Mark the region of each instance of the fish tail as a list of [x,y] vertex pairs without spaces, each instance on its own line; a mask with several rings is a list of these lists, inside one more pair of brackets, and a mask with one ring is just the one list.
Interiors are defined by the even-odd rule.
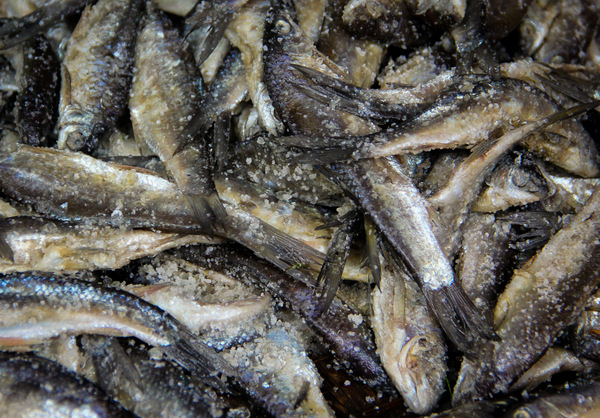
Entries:
[[207,383],[223,393],[230,393],[226,378],[236,377],[235,369],[220,355],[211,347],[199,340],[189,332],[185,332],[183,336],[181,336],[173,343],[163,348],[165,354],[168,358],[187,370],[194,375],[202,378]]
[[475,354],[475,343],[481,338],[488,340],[498,340],[490,319],[477,309],[473,303],[458,284],[455,281],[453,284],[440,287],[436,289],[424,289],[424,293],[435,313],[437,318],[448,337],[460,350],[469,355]]
[[208,196],[204,195],[186,195],[196,218],[204,231],[208,234],[214,234],[216,224],[223,225],[227,214],[219,198],[218,194],[214,193]]
[[4,238],[0,238],[0,258],[1,258],[14,262],[14,253],[12,249],[9,245]]

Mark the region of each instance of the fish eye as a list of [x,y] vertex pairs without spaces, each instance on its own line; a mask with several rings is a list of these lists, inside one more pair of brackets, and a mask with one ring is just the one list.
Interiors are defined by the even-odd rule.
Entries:
[[71,132],[68,136],[66,140],[66,145],[69,150],[74,151],[78,151],[84,148],[85,144],[84,138],[82,134],[78,132]]
[[278,32],[285,35],[290,33],[291,31],[291,26],[287,21],[283,20],[278,20],[275,25]]
[[525,410],[519,410],[517,411],[516,411],[513,417],[516,418],[531,418],[531,415]]

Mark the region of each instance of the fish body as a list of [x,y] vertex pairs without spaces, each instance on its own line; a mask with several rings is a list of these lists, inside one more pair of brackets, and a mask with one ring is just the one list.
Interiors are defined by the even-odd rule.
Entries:
[[186,127],[198,112],[201,100],[206,92],[200,73],[189,50],[172,24],[161,11],[150,9],[145,18],[135,46],[135,65],[136,71],[129,102],[135,137],[138,141],[146,144],[163,162],[167,171],[189,201],[199,222],[208,230],[213,229],[216,222],[222,222],[226,215],[217,195],[212,177],[211,160],[206,139],[195,132],[185,132]]
[[[227,362],[210,348],[199,341],[181,324],[170,315],[158,308],[127,292],[80,280],[48,276],[38,276],[29,274],[3,276],[0,280],[0,301],[6,314],[2,319],[0,330],[0,345],[11,347],[38,344],[59,335],[92,333],[121,336],[134,336],[151,345],[164,347],[165,353],[176,362],[204,376],[214,373],[231,373],[231,369]],[[38,309],[41,304],[46,309]]]
[[127,105],[128,95],[133,76],[133,55],[137,30],[137,23],[142,4],[142,0],[120,0],[116,1],[102,0],[85,10],[68,42],[67,49],[63,62],[59,125],[58,147],[77,151],[82,150],[89,153],[95,150],[99,141],[115,126],[117,118],[123,113]]
[[373,291],[373,315],[371,320],[381,361],[411,411],[417,414],[426,414],[436,406],[444,390],[444,381],[447,369],[445,361],[446,348],[441,330],[429,312],[426,301],[418,286],[410,276],[393,265],[394,261],[387,259],[381,271],[381,281],[378,288]]
[[331,168],[344,187],[362,209],[366,212],[402,258],[420,286],[431,308],[435,313],[442,327],[452,341],[462,350],[470,351],[468,341],[476,335],[481,335],[490,338],[494,335],[489,326],[456,282],[454,271],[438,239],[444,239],[444,231],[435,225],[429,207],[410,178],[405,175],[401,167],[391,158],[384,159],[368,159],[346,164],[333,164]]

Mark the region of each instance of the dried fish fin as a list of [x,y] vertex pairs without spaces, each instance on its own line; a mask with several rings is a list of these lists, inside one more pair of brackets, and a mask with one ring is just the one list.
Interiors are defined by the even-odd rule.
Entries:
[[474,338],[477,335],[486,339],[498,341],[499,339],[494,330],[490,319],[485,317],[481,311],[477,308],[462,289],[456,282],[449,286],[443,286],[434,290],[428,288],[422,287],[423,292],[428,302],[429,306],[434,307],[435,314],[441,326],[450,340],[462,351],[467,355],[475,355]]
[[5,240],[5,239],[0,237],[0,258],[6,259],[7,260],[11,262],[14,262],[14,253],[12,249]]
[[193,195],[187,194],[185,195],[191,207],[196,218],[202,227],[203,230],[214,232],[215,224],[224,225],[227,213],[217,193],[214,193],[207,196],[203,195]]
[[[302,164],[327,164],[342,161],[347,161],[352,159],[355,149],[351,148],[333,147],[329,147],[327,148],[317,149],[300,152],[294,154],[289,157],[290,162]],[[317,139],[307,136],[297,135],[295,136],[281,137],[276,140],[284,141],[288,144],[295,142],[297,147],[306,147],[307,145],[306,141],[311,141]],[[328,140],[332,138],[322,138]]]
[[249,0],[219,0],[215,1],[199,1],[191,12],[185,18],[184,38],[193,44],[195,60],[199,67],[209,57],[223,37],[228,25],[231,21],[235,12],[245,4]]
[[353,230],[358,220],[357,213],[353,213],[352,217],[341,225],[335,232],[332,238],[323,264],[318,276],[317,281],[319,285],[320,298],[325,300],[318,308],[323,312],[329,308],[335,296],[341,280],[346,261],[349,255],[351,242],[353,237]]

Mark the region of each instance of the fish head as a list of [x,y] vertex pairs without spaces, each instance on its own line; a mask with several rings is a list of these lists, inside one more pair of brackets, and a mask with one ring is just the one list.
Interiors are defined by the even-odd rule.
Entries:
[[403,346],[397,358],[397,374],[392,378],[400,390],[406,403],[413,412],[419,414],[425,414],[431,411],[436,405],[443,390],[442,388],[446,372],[444,346],[439,336],[434,333],[415,335]]
[[271,7],[267,15],[264,34],[264,47],[269,49],[271,53],[280,53],[288,55],[301,54],[310,50],[313,46],[309,39],[304,33],[299,25],[294,21],[295,10],[284,2],[281,2]]
[[67,149],[73,151],[77,151],[92,152],[95,148],[100,138],[98,124],[94,122],[93,115],[82,110],[72,108],[65,112],[59,125],[59,135],[57,145],[59,149]]

